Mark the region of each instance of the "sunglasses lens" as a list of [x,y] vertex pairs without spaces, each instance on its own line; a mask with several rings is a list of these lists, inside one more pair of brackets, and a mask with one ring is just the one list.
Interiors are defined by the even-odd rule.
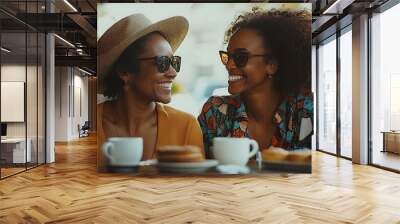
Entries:
[[220,56],[221,62],[225,65],[227,65],[229,60],[229,57],[227,53],[225,52],[220,51]]
[[171,64],[173,68],[174,68],[176,72],[179,72],[180,71],[181,61],[181,57],[179,56],[173,56],[172,58],[172,62]]
[[157,57],[156,62],[157,67],[159,71],[159,72],[163,73],[167,71],[170,65],[170,61],[168,57],[164,56],[159,56],[161,57]]
[[230,57],[232,58],[234,62],[237,67],[244,67],[246,64],[248,60],[248,54],[246,53],[234,53],[231,55],[230,56],[227,52],[221,51],[219,52],[221,61],[225,66],[228,64]]
[[240,53],[232,55],[233,57],[233,59],[237,67],[244,67],[246,64],[248,60],[248,55],[244,53]]

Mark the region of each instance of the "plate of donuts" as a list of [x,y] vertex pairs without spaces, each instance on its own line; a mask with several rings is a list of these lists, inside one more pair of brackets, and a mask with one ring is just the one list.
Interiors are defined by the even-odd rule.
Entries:
[[289,151],[279,148],[272,147],[269,149],[262,151],[262,159],[263,169],[291,172],[307,173],[311,173],[311,149],[305,149]]
[[158,161],[157,166],[160,172],[171,172],[198,173],[205,172],[210,169],[218,165],[218,160],[205,160],[204,156],[199,147],[195,146],[185,145],[187,146],[166,146],[162,147],[157,150],[157,157]]

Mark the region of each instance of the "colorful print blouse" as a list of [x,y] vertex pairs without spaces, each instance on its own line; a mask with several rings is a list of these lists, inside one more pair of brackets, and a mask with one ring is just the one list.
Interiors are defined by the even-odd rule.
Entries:
[[[204,145],[207,158],[211,156],[209,147],[212,145],[212,139],[215,137],[249,137],[247,125],[248,123],[248,118],[244,104],[240,99],[239,95],[231,95],[227,96],[211,96],[204,105],[198,118],[203,134]],[[305,148],[311,148],[312,125],[313,119],[313,102],[312,93],[307,94],[291,95],[281,102],[272,121],[277,123],[277,129],[275,134],[273,135],[271,145],[289,150],[293,150]],[[302,129],[302,133],[300,135],[300,129]],[[309,130],[307,131],[307,126]]]

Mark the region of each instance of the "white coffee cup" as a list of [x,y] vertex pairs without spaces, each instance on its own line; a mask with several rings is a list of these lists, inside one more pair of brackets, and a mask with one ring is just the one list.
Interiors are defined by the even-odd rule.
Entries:
[[[258,152],[259,148],[258,144],[255,140],[247,138],[243,138],[221,137],[217,137],[213,139],[213,153],[214,157],[218,160],[220,164],[231,164],[245,166],[250,158]],[[250,146],[253,147],[250,152]]]
[[108,139],[108,141],[102,145],[102,150],[104,154],[110,161],[110,166],[134,166],[138,165],[142,158],[143,150],[143,139],[140,137],[113,137]]

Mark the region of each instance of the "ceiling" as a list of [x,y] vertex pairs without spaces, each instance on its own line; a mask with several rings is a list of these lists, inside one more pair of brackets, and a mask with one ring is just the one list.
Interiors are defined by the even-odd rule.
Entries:
[[[0,24],[2,32],[1,38],[2,46],[13,50],[6,54],[2,51],[2,60],[6,60],[12,62],[16,62],[36,57],[38,51],[42,50],[45,44],[37,43],[44,39],[37,38],[38,33],[47,32],[53,32],[59,36],[55,38],[55,43],[56,65],[61,65],[78,66],[94,73],[96,70],[96,28],[97,24],[96,17],[97,13],[96,8],[99,1],[95,0],[46,0],[25,1],[19,0],[0,0]],[[62,40],[68,40],[69,44]],[[26,31],[29,35],[24,35]]]
[[[25,1],[19,0],[0,0],[0,24],[2,32],[2,46],[13,49],[16,58],[18,54],[25,55],[27,51],[29,59],[30,52],[34,53],[37,45],[33,35],[29,35],[25,41],[25,29],[29,32],[55,32],[60,38],[55,38],[56,52],[56,65],[60,65],[79,66],[95,73],[96,69],[96,40],[97,16],[96,7],[97,3],[116,2],[153,2],[149,0],[130,0],[123,1],[101,0],[47,0],[47,6],[45,0]],[[271,0],[267,2],[281,2],[312,3],[312,23],[313,38],[314,42],[330,34],[328,31],[340,20],[346,17],[353,16],[368,9],[377,7],[388,0],[293,0],[279,1]],[[214,2],[222,0],[204,0],[200,2]],[[155,0],[154,2],[172,2],[164,0]],[[25,51],[25,43],[28,43],[28,47]],[[175,0],[175,2],[183,2],[183,0]],[[345,26],[347,22],[344,22],[340,25]],[[67,40],[70,44],[67,43],[61,39]],[[351,18],[349,20],[351,24]]]

